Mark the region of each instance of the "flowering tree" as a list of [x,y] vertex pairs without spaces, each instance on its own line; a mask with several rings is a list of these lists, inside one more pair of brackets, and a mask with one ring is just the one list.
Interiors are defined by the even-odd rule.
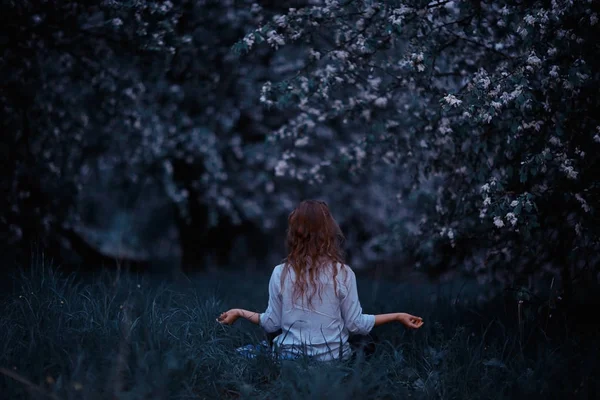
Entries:
[[242,2],[209,0],[176,2],[160,1],[121,3],[112,1],[10,2],[0,17],[5,34],[0,56],[0,70],[5,78],[0,92],[6,177],[0,215],[3,239],[27,243],[36,238],[60,239],[64,231],[87,223],[82,205],[100,178],[107,189],[136,193],[147,184],[158,189],[175,215],[178,239],[186,263],[199,263],[209,249],[217,249],[225,262],[237,246],[235,236],[243,238],[254,252],[268,252],[267,239],[279,240],[287,213],[300,198],[319,197],[329,202],[346,235],[353,267],[374,262],[423,266],[431,272],[459,269],[477,275],[482,282],[507,282],[560,269],[566,283],[579,271],[598,271],[598,185],[596,177],[600,136],[598,117],[597,4],[590,2],[527,2],[417,1],[347,1]]
[[[270,141],[289,147],[275,167],[276,174],[300,180],[321,182],[338,169],[356,174],[384,167],[397,177],[398,210],[382,243],[397,249],[410,260],[434,269],[460,267],[465,271],[477,274],[481,281],[509,283],[541,273],[560,271],[567,291],[575,271],[599,272],[599,228],[597,212],[600,191],[597,177],[600,142],[598,49],[595,39],[598,33],[598,5],[590,1],[513,2],[324,0],[280,14],[245,36],[234,48],[238,53],[250,53],[264,43],[280,53],[290,47],[303,56],[304,64],[282,80],[266,82],[260,99],[265,106],[295,111],[295,116],[271,134]],[[318,158],[320,144],[332,135],[340,143],[333,158],[329,150]]]
[[[149,249],[133,240],[138,228],[132,218],[120,218],[120,198],[135,197],[126,208],[147,208],[152,202],[135,195],[148,186],[159,187],[174,215],[185,262],[197,265],[211,248],[226,256],[235,242],[236,229],[251,238],[276,226],[274,221],[290,208],[298,185],[276,195],[272,171],[277,149],[264,147],[264,136],[285,117],[265,111],[256,100],[260,82],[286,68],[287,61],[279,59],[272,65],[270,52],[256,53],[251,66],[238,64],[229,48],[245,32],[282,4],[265,2],[265,9],[250,2],[216,1],[155,2],[63,1],[59,2],[10,2],[0,17],[8,41],[2,49],[0,68],[5,78],[0,98],[8,174],[2,183],[5,194],[0,216],[4,242],[28,246],[39,239],[44,247],[56,248],[57,242],[68,245],[81,242],[74,233],[94,242],[110,256],[119,245],[132,256],[131,246],[137,246],[139,258]],[[114,220],[128,231],[112,238],[110,228],[103,236],[91,222],[112,226]],[[113,211],[100,218],[97,208],[101,206]],[[128,243],[106,244],[115,240]]]

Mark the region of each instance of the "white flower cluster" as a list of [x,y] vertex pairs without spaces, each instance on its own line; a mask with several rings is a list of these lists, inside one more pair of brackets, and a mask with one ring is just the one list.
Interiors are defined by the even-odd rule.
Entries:
[[495,216],[493,222],[496,227],[500,228],[505,226],[504,222],[499,216]]
[[309,142],[309,138],[308,136],[304,136],[295,140],[294,145],[296,147],[302,147],[306,146]]
[[422,72],[425,71],[424,58],[424,54],[421,52],[417,53],[413,53],[411,56],[412,63],[414,67],[418,72]]
[[486,183],[480,187],[480,191],[484,197],[483,204],[479,215],[480,219],[484,219],[486,217],[488,209],[488,206],[490,206],[492,202],[490,195],[491,190],[494,185],[495,187],[495,180],[493,180],[489,183]]
[[253,33],[249,33],[243,38],[243,42],[247,45],[248,49],[251,49],[255,42],[255,34]]
[[451,246],[452,247],[454,248],[456,244],[455,239],[455,233],[453,229],[452,228],[448,228],[444,227],[440,230],[440,236],[445,237],[446,237],[450,240]]
[[541,65],[542,61],[535,53],[536,52],[531,52],[527,59],[527,64],[529,64],[531,66],[537,67]]
[[287,25],[287,17],[284,15],[277,15],[273,17],[273,20],[276,25],[281,28],[285,28]]
[[596,133],[593,138],[593,139],[596,143],[600,143],[600,126],[598,126],[597,125],[596,130],[599,133]]
[[473,83],[478,87],[479,87],[484,90],[488,90],[491,84],[492,83],[488,73],[484,68],[480,68],[475,74],[473,77]]
[[444,98],[444,100],[448,105],[456,107],[462,104],[462,100],[461,100],[457,98],[452,94],[447,94]]
[[388,19],[389,22],[393,25],[400,26],[404,20],[405,15],[409,14],[409,13],[413,12],[413,9],[404,5],[403,4],[400,8],[394,9]]
[[261,89],[260,102],[268,106],[269,106],[273,105],[273,101],[268,97],[271,93],[272,89],[272,85],[270,81],[266,81],[263,85]]
[[575,170],[575,168],[571,165],[572,161],[567,159],[567,160],[562,161],[564,162],[560,165],[560,168],[565,174],[569,179],[576,180],[578,177],[579,172]]
[[538,133],[541,129],[542,125],[544,125],[544,121],[540,120],[534,120],[536,121],[525,122],[525,121],[519,126],[519,130],[526,130],[532,128]]
[[509,93],[505,92],[504,91],[500,97],[500,99],[503,104],[507,104],[512,101],[516,99],[518,96],[522,94],[523,89],[522,85],[517,85],[514,90]]
[[292,167],[288,162],[288,160],[295,158],[296,158],[296,154],[289,151],[285,151],[282,156],[282,159],[278,160],[274,168],[275,174],[277,176],[283,176],[289,171],[293,173],[295,171]]
[[578,192],[577,194],[576,192],[575,197],[579,202],[580,203],[583,210],[587,213],[591,212],[591,208],[584,198]]
[[267,34],[267,43],[272,47],[276,49],[280,48],[279,47],[284,45],[285,43],[284,37],[276,31],[274,30],[270,30]]
[[505,217],[508,222],[513,226],[515,226],[517,222],[517,219],[514,213],[510,212],[508,213],[507,213]]

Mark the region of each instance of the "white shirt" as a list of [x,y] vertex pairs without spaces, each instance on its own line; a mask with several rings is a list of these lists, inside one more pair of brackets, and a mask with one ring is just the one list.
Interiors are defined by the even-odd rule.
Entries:
[[[285,353],[301,353],[323,361],[341,358],[347,359],[352,352],[348,343],[349,334],[367,335],[375,325],[375,315],[362,314],[362,309],[359,301],[355,274],[347,265],[343,265],[336,276],[337,284],[337,294],[334,289],[332,268],[323,268],[319,279],[322,284],[321,297],[316,292],[312,298],[312,306],[308,307],[306,297],[303,306],[300,299],[293,301],[293,286],[296,275],[290,267],[281,288],[281,275],[285,264],[280,264],[274,268],[269,284],[269,300],[267,310],[259,316],[259,324],[266,332],[274,332],[281,329],[282,333],[276,337],[273,343],[276,348]],[[308,289],[308,294],[312,294],[312,289]]]

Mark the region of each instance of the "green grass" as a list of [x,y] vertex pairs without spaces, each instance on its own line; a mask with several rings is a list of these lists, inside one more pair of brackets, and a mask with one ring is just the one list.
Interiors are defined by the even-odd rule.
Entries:
[[[449,399],[588,398],[599,388],[594,372],[596,356],[572,336],[560,341],[544,340],[533,334],[539,329],[534,322],[524,322],[520,330],[507,310],[493,304],[478,309],[462,295],[457,304],[459,290],[455,286],[443,288],[426,285],[402,285],[359,280],[359,287],[365,312],[407,311],[424,317],[426,323],[420,331],[410,332],[397,324],[374,328],[380,340],[376,353],[367,361],[360,357],[354,362],[315,363],[304,360],[276,362],[266,357],[246,360],[235,354],[234,347],[259,341],[264,337],[258,328],[243,320],[231,327],[221,326],[214,321],[219,312],[235,306],[261,310],[265,308],[268,274],[251,277],[230,273],[197,277],[184,285],[157,282],[151,279],[105,272],[95,277],[62,276],[56,269],[37,267],[14,279],[14,292],[2,295],[0,330],[0,398],[117,399],[168,399],[205,398],[366,399],[370,398]],[[431,293],[438,293],[437,300],[431,300]]]

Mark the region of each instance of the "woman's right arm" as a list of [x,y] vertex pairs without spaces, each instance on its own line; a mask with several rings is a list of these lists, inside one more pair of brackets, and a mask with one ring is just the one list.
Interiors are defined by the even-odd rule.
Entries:
[[421,327],[424,323],[422,318],[410,314],[404,313],[391,313],[387,314],[381,314],[375,315],[375,326],[377,326],[392,322],[399,322],[409,328],[416,329]]

